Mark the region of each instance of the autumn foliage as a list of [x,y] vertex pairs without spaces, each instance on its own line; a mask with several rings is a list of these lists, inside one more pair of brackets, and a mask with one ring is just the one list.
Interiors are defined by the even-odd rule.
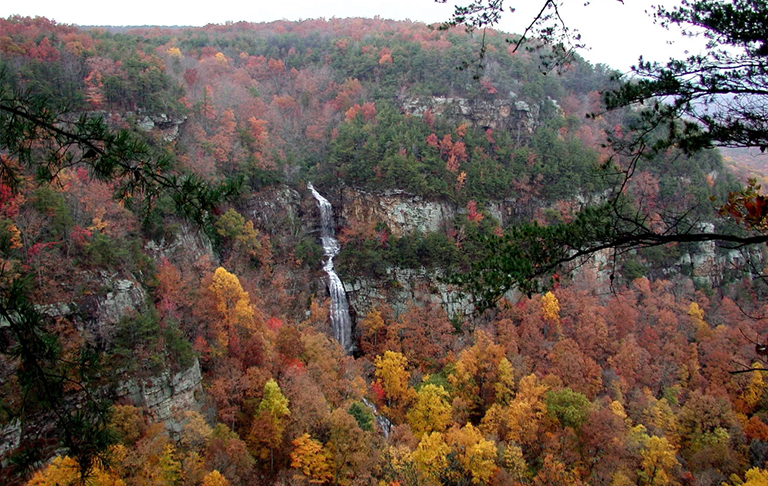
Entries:
[[[0,62],[17,67],[12,83],[44,97],[59,93],[63,104],[139,135],[184,172],[211,182],[238,182],[239,194],[206,213],[207,227],[194,227],[170,208],[174,195],[161,196],[151,205],[139,198],[114,199],[114,181],[96,179],[78,160],[94,155],[80,152],[46,185],[27,167],[20,181],[0,179],[0,281],[21,276],[47,330],[59,337],[65,364],[104,356],[95,394],[115,400],[109,420],[115,441],[87,472],[60,450],[53,431],[42,424],[22,424],[19,446],[0,445],[0,476],[11,484],[69,486],[86,474],[98,486],[243,486],[259,484],[378,485],[674,485],[767,484],[768,392],[756,351],[768,336],[764,289],[740,276],[714,289],[683,245],[613,256],[611,272],[586,266],[551,279],[548,292],[508,296],[481,316],[463,314],[467,304],[445,282],[445,274],[466,270],[485,249],[477,241],[502,241],[511,224],[534,220],[551,227],[571,219],[581,199],[606,189],[590,169],[604,160],[602,128],[622,128],[621,120],[583,117],[600,109],[599,89],[610,73],[581,61],[559,79],[535,71],[536,52],[510,51],[501,36],[489,30],[491,68],[478,85],[469,72],[455,69],[478,42],[461,29],[445,31],[410,22],[358,19],[215,25],[197,29],[80,30],[47,19],[0,18]],[[689,159],[671,150],[646,171],[637,171],[625,189],[652,226],[660,224],[666,212],[726,191],[713,158]],[[346,354],[332,338],[314,201],[305,189],[312,179],[333,201],[341,250],[336,266],[355,300],[354,353]],[[764,231],[767,202],[756,183],[725,198],[720,212],[745,228]],[[25,399],[1,324],[0,419],[13,436],[13,412]],[[511,110],[489,127],[445,111],[450,99],[472,100]],[[442,220],[429,228],[408,211],[438,201]],[[386,220],[385,204],[356,204],[353,193],[386,202],[396,215]],[[78,389],[77,376],[66,366],[66,392]],[[0,153],[2,167],[17,166],[14,154]]]

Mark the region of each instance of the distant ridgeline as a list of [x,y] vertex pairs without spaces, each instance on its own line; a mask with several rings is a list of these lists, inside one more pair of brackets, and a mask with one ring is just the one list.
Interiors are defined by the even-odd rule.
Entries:
[[[501,34],[489,32],[484,69],[457,69],[476,56],[480,41],[460,29],[440,31],[418,23],[358,19],[250,24],[245,23],[197,28],[78,29],[39,19],[14,18],[2,21],[3,40],[0,46],[7,84],[55,99],[75,111],[122,112],[187,118],[181,138],[168,146],[188,169],[215,180],[244,174],[253,189],[278,182],[295,183],[309,172],[325,184],[344,184],[371,190],[402,189],[417,195],[460,202],[532,198],[546,205],[601,193],[608,181],[592,169],[606,156],[602,147],[604,128],[619,128],[631,122],[632,113],[614,113],[588,121],[584,115],[602,111],[599,91],[609,86],[612,72],[602,65],[595,67],[577,57],[559,73],[543,73],[539,61],[547,46],[515,51]],[[658,181],[661,203],[680,190],[721,185],[723,172],[715,155],[704,155],[690,161],[673,155],[648,169],[648,177]]]

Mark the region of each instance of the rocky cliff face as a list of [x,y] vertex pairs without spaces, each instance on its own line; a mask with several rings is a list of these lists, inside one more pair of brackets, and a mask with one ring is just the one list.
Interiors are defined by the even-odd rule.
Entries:
[[171,142],[176,140],[179,135],[180,128],[186,119],[186,116],[180,117],[170,116],[164,113],[156,114],[150,114],[138,112],[108,112],[94,111],[89,113],[90,115],[103,117],[109,126],[113,128],[122,128],[127,125],[133,125],[140,130],[148,133],[152,132],[157,137],[165,142]]
[[[424,233],[445,231],[457,215],[466,213],[466,208],[445,200],[430,200],[398,190],[391,190],[380,193],[371,193],[359,189],[344,187],[340,192],[340,198],[331,201],[336,205],[340,205],[339,216],[342,224],[347,221],[354,221],[364,223],[385,223],[394,237],[416,232]],[[542,209],[546,208],[546,203],[533,201],[523,204],[513,199],[486,202],[482,208],[503,226],[531,220],[536,215],[536,204],[540,204]],[[583,206],[599,198],[589,199],[580,196],[575,204]]]
[[352,220],[364,223],[379,222],[386,224],[393,235],[400,236],[406,233],[420,232],[425,233],[445,230],[445,224],[453,219],[456,215],[456,206],[448,202],[436,201],[428,201],[418,196],[410,195],[402,191],[390,191],[380,194],[373,194],[350,188],[343,188],[341,195],[341,206],[340,217],[345,220]]
[[[198,410],[202,407],[202,377],[199,363],[196,358],[188,369],[173,373],[166,371],[159,375],[144,379],[132,379],[120,382],[116,391],[117,396],[137,406],[145,407],[154,420],[165,422],[168,429],[177,432],[182,429],[177,419],[177,411]],[[96,298],[93,320],[102,339],[111,339],[117,324],[123,317],[132,313],[146,312],[146,292],[138,283],[130,279],[107,279],[107,288],[112,290]],[[182,244],[186,240],[200,242],[192,234],[186,233],[178,238],[175,244]],[[195,251],[196,247],[192,245],[191,250]]]
[[[112,346],[120,322],[125,316],[147,312],[147,296],[143,287],[130,275],[111,274],[103,272],[87,272],[77,275],[78,280],[89,283],[89,287],[102,289],[97,293],[90,293],[72,301],[37,306],[37,311],[52,319],[66,321],[84,331],[83,335],[98,347],[105,348]],[[118,385],[113,389],[110,385],[109,394],[114,393],[118,403],[127,403],[146,408],[150,416],[157,421],[163,421],[171,432],[179,432],[181,428],[177,412],[188,410],[200,410],[202,406],[202,378],[199,364],[196,358],[189,368],[175,372],[166,371],[157,376],[142,379],[125,376],[112,377]],[[46,421],[33,420],[23,423],[16,421],[0,428],[0,456],[19,447],[26,429],[44,430],[53,425]]]
[[174,373],[167,371],[157,376],[145,379],[132,379],[122,383],[117,390],[118,397],[136,405],[144,406],[153,420],[165,423],[167,429],[177,433],[181,431],[181,413],[188,410],[200,411],[203,403],[202,375],[199,363],[196,359],[190,368]]
[[175,261],[180,262],[192,263],[204,255],[214,259],[214,251],[210,240],[202,233],[194,229],[187,222],[181,222],[171,238],[156,240],[149,240],[144,246],[144,251],[157,262],[164,258]]
[[[158,376],[146,379],[132,379],[121,382],[116,391],[117,404],[127,402],[139,407],[145,407],[153,421],[164,422],[167,429],[173,433],[179,433],[182,427],[181,412],[189,410],[201,411],[203,402],[202,376],[198,360],[189,368],[176,373],[165,372]],[[19,420],[0,428],[0,456],[19,447],[22,437],[23,428]]]
[[[399,191],[392,191],[376,194],[350,188],[342,188],[340,200],[342,221],[354,220],[365,223],[385,223],[394,236],[417,232],[444,231],[456,216],[465,210],[447,201],[431,201]],[[470,303],[442,281],[442,274],[421,269],[388,268],[386,279],[378,280],[363,278],[345,282],[351,306],[358,316],[365,315],[377,301],[385,301],[392,305],[396,312],[403,311],[409,302],[429,302],[441,305],[452,316],[472,311]],[[677,264],[665,270],[661,278],[671,278],[677,275],[690,275],[696,283],[714,287],[736,275],[736,268],[745,264],[749,256],[734,250],[725,252],[716,248],[713,242],[699,244],[693,252],[683,254]],[[594,276],[594,283],[609,291],[612,283],[611,276],[615,272],[613,251],[607,249],[596,253],[585,263],[574,268],[574,272],[588,272]],[[519,221],[531,209],[520,207],[512,200],[490,202],[484,206],[487,211],[504,225]],[[702,227],[702,231],[714,232],[714,227],[708,223],[709,227]]]
[[137,281],[129,276],[121,276],[104,272],[92,273],[86,272],[79,278],[91,281],[92,285],[97,284],[103,291],[97,294],[91,294],[72,302],[60,302],[53,304],[38,306],[38,311],[52,319],[63,318],[68,319],[85,329],[91,337],[95,343],[108,347],[113,340],[118,322],[125,316],[131,313],[141,313],[146,312],[146,293]]
[[471,313],[473,308],[469,300],[443,281],[445,274],[441,271],[429,271],[421,269],[388,268],[386,281],[363,278],[345,284],[350,306],[354,309],[358,316],[364,316],[377,302],[385,302],[391,305],[396,314],[404,313],[410,304],[421,304],[430,303],[443,307],[449,317],[462,316]]
[[[130,277],[121,277],[103,272],[91,277],[99,280],[105,293],[90,296],[78,302],[60,303],[40,307],[40,311],[52,318],[70,318],[74,321],[82,320],[82,324],[90,333],[96,342],[108,347],[113,340],[119,321],[127,315],[143,313],[147,311],[146,302],[147,296],[140,284]],[[190,368],[175,373],[165,372],[160,375],[141,380],[133,379],[120,382],[116,391],[117,395],[135,405],[146,407],[152,417],[159,421],[165,421],[170,430],[180,427],[174,420],[176,410],[199,410],[202,404],[202,378],[199,364],[196,359]],[[170,247],[175,248],[186,240],[199,243],[198,236],[194,236],[190,233],[185,233]],[[196,247],[193,245],[189,248],[194,252]]]
[[0,456],[6,455],[6,453],[15,449],[20,446],[22,435],[22,429],[20,421],[15,421],[10,424],[0,428]]
[[419,98],[408,100],[403,103],[404,112],[417,116],[423,116],[428,110],[432,113],[446,118],[459,124],[464,123],[481,128],[507,131],[520,134],[532,134],[537,125],[540,111],[538,106],[529,104],[525,101],[515,99],[512,92],[510,98],[490,100],[449,97],[441,97]]
[[[751,262],[761,262],[765,260],[764,252],[755,248],[733,249],[718,249],[715,242],[702,242],[697,245],[697,251],[684,253],[673,269],[669,269],[668,273],[690,275],[697,284],[715,288],[730,280],[742,278],[744,274],[740,269],[744,268]],[[698,230],[705,233],[715,233],[715,226],[711,223],[700,223]]]
[[297,231],[303,228],[305,233],[317,223],[303,219],[302,203],[307,204],[311,198],[308,192],[303,195],[297,191],[286,186],[280,186],[264,190],[252,195],[247,202],[247,216],[254,221],[257,227],[265,230],[270,233],[276,233],[281,226],[287,225],[290,231]]
[[[455,204],[445,201],[432,201],[400,191],[388,191],[378,195],[346,187],[341,190],[341,208],[340,215],[342,220],[386,224],[391,234],[398,237],[410,233],[444,232],[460,211]],[[381,280],[362,278],[344,283],[351,306],[358,316],[365,315],[376,302],[388,302],[397,313],[405,311],[409,303],[430,303],[440,305],[445,309],[449,316],[460,315],[472,310],[469,302],[443,281],[444,274],[440,271],[433,271],[392,267],[387,269],[387,278]]]
[[178,138],[180,126],[184,123],[187,117],[179,118],[173,118],[163,113],[158,115],[136,115],[136,124],[138,128],[146,132],[153,132],[158,133],[162,140],[166,142],[172,142]]
[[[355,221],[365,223],[380,222],[386,224],[392,235],[396,236],[416,232],[426,233],[444,231],[457,215],[467,212],[465,208],[444,200],[429,200],[398,190],[392,190],[377,194],[371,193],[356,189],[346,187],[341,190],[340,206],[341,204],[340,216],[342,221]],[[529,212],[529,208],[520,206],[514,199],[500,201],[492,201],[485,204],[484,209],[502,225],[508,225],[520,219],[522,215]]]

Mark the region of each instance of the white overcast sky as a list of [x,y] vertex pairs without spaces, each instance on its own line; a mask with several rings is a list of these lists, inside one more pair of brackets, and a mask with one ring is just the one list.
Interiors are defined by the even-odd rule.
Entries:
[[[32,16],[43,16],[61,23],[84,25],[183,25],[198,26],[229,21],[263,22],[283,19],[294,20],[319,18],[372,17],[401,20],[407,19],[429,23],[445,21],[451,16],[454,0],[442,5],[430,0],[311,0],[270,1],[204,0],[0,0],[0,18],[13,15]],[[617,0],[593,0],[585,7],[585,0],[563,0],[562,13],[565,21],[579,30],[589,50],[580,51],[581,55],[593,63],[602,63],[626,72],[641,54],[648,60],[664,61],[673,56],[680,58],[689,53],[698,52],[703,41],[684,40],[678,31],[668,31],[653,23],[646,11],[650,11],[652,5],[660,3],[673,4],[674,0],[626,0],[624,5]],[[521,33],[544,0],[507,0],[509,6],[516,4],[517,11],[513,14],[507,14],[498,29],[506,32]]]

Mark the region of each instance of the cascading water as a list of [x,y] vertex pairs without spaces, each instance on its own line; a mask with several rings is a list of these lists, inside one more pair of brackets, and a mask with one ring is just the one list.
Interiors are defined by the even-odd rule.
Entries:
[[386,439],[389,439],[389,435],[392,427],[391,421],[379,413],[376,406],[368,400],[366,398],[362,398],[363,403],[369,408],[374,416],[376,421],[380,428],[382,433]]
[[323,267],[328,276],[328,284],[331,301],[330,316],[334,337],[347,353],[352,350],[351,335],[351,318],[349,312],[349,307],[344,287],[334,268],[333,258],[340,252],[340,246],[334,235],[333,211],[330,202],[317,192],[310,182],[308,187],[317,201],[321,216],[321,241],[326,261]]

